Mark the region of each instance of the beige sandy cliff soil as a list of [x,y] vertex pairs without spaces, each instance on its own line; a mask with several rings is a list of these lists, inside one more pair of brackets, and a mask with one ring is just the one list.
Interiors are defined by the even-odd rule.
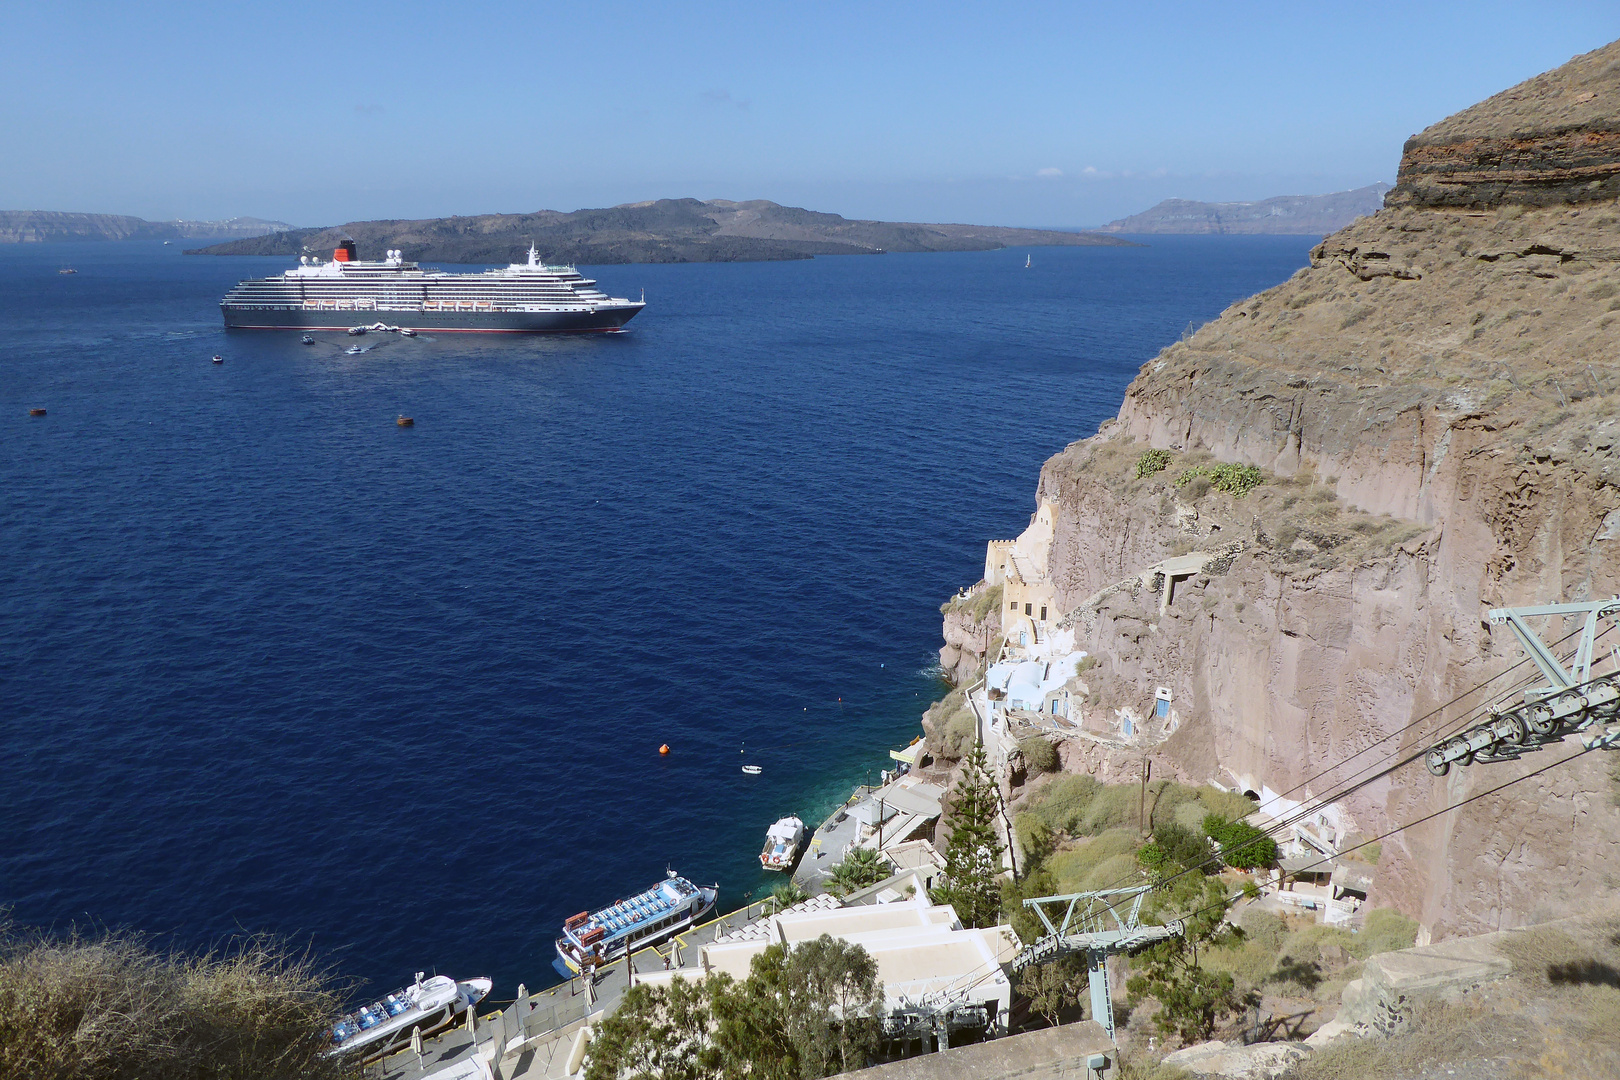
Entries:
[[[1519,662],[1523,653],[1505,628],[1485,625],[1489,607],[1607,597],[1620,589],[1620,188],[1620,43],[1614,43],[1432,127],[1409,143],[1388,208],[1325,239],[1290,281],[1243,302],[1143,366],[1114,422],[1045,463],[1037,495],[1056,509],[1049,567],[1059,606],[1098,665],[1087,677],[1090,717],[1127,706],[1145,714],[1159,685],[1172,688],[1181,726],[1155,753],[1182,776],[1283,793]],[[1610,754],[1595,753],[1385,841],[1372,903],[1394,905],[1421,921],[1433,937],[1487,931],[1574,913],[1620,877],[1620,813],[1610,801]],[[1416,763],[1350,796],[1342,806],[1355,832],[1371,837],[1576,751],[1572,741],[1516,763],[1463,767],[1438,780]],[[1425,746],[1430,733],[1511,686],[1504,678],[1307,788],[1319,796],[1362,765]],[[1178,585],[1168,608],[1142,588],[1099,593],[1174,554],[1220,550],[1224,556]],[[1197,480],[1177,484],[1187,468],[1224,461],[1260,466],[1267,482],[1239,499]],[[1149,446],[1171,452],[1168,469],[1138,478],[1135,463]],[[975,629],[958,617],[951,645],[964,661]]]

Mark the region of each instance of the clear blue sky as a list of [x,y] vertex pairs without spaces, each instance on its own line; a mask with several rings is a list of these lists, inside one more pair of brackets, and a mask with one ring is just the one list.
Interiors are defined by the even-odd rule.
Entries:
[[1237,199],[1340,190],[1393,177],[1404,138],[1448,113],[1620,36],[1620,3],[1011,3],[521,3],[420,2],[0,3],[0,208],[121,212],[156,219],[253,215],[309,225],[373,218],[577,208],[664,197],[765,198],[864,218],[1065,226],[1098,224],[1170,197]]

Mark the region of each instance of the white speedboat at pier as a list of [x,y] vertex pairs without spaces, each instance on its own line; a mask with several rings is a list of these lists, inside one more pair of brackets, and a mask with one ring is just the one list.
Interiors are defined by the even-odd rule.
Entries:
[[408,1042],[413,1030],[420,1028],[423,1035],[427,1036],[449,1027],[486,997],[493,985],[489,978],[476,978],[460,981],[444,976],[423,977],[425,973],[418,972],[414,983],[343,1016],[332,1028],[331,1037],[334,1044],[328,1056],[356,1054],[367,1059],[379,1056]]
[[765,845],[760,856],[761,866],[767,870],[790,873],[805,838],[805,826],[802,820],[795,815],[779,819],[768,831]]

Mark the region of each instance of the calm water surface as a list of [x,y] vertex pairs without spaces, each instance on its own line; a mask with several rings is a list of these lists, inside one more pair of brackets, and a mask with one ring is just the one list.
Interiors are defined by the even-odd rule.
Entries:
[[195,948],[245,930],[293,934],[362,979],[395,984],[417,969],[495,976],[498,994],[550,981],[551,940],[564,916],[644,888],[670,867],[721,889],[727,907],[770,884],[756,863],[766,826],[788,812],[818,818],[916,734],[919,713],[942,689],[932,674],[942,600],[980,575],[985,539],[1015,535],[1028,521],[1039,463],[1113,414],[1137,368],[1184,329],[1304,265],[1308,238],[1157,238],[1142,248],[1034,248],[985,253],[837,257],[790,263],[604,267],[591,272],[616,296],[646,288],[649,306],[626,335],[561,339],[368,336],[372,351],[350,358],[341,334],[304,348],[295,334],[222,331],[216,302],[237,278],[277,271],[290,259],[193,257],[145,243],[0,246],[0,901],[23,924],[131,926]]

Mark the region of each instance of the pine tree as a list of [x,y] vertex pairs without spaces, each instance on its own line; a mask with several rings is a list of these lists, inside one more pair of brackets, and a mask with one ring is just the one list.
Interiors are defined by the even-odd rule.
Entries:
[[952,905],[965,927],[989,927],[999,924],[1001,912],[1001,890],[998,878],[1002,868],[1002,846],[994,824],[999,805],[998,794],[988,774],[983,743],[977,743],[964,760],[963,772],[952,794],[950,826],[942,884],[935,890],[936,900]]

